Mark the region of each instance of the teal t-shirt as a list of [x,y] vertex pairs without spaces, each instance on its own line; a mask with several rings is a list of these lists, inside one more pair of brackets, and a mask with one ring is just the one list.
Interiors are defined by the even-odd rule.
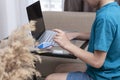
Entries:
[[108,4],[107,4],[99,9],[96,13],[96,17],[92,27],[90,40],[89,43],[88,51],[93,53],[95,50],[104,51],[108,54],[107,55],[104,63],[102,67],[98,69],[93,67],[89,65],[88,66],[87,70],[86,72],[95,80],[120,80],[120,7],[117,2],[112,2]]

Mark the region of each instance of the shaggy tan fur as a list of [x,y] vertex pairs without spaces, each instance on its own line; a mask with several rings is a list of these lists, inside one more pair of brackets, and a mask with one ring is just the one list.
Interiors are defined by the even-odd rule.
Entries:
[[30,31],[33,30],[35,30],[35,26],[34,28],[35,22],[33,21],[31,21],[30,24],[25,25],[15,30],[8,38],[9,39],[3,40],[0,42],[0,80],[27,80],[28,78],[32,78],[32,75],[37,74],[35,75],[40,76],[40,73],[39,72],[35,70],[35,65],[34,67],[35,61],[40,61],[41,63],[41,59],[40,56],[34,55],[36,54],[31,53],[29,49],[34,46],[35,42],[35,41],[31,35],[30,36]]

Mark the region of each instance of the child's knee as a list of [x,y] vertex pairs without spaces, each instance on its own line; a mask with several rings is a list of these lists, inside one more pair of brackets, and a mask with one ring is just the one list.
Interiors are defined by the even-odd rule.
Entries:
[[45,79],[46,80],[53,80],[54,77],[53,74],[48,75]]

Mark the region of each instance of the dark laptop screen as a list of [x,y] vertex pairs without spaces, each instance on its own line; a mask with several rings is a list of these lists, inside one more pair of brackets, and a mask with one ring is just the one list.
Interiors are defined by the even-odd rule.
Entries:
[[36,22],[36,24],[35,27],[36,25],[36,29],[37,30],[33,31],[32,32],[33,37],[37,40],[43,33],[45,30],[45,26],[42,13],[40,3],[40,1],[38,1],[34,3],[27,7],[27,11],[29,22],[31,20],[35,20]]

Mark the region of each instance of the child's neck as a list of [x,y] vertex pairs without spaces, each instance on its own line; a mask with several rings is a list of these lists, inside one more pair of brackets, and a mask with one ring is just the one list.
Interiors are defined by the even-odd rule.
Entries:
[[101,0],[100,7],[101,7],[109,3],[114,2],[114,0]]
[[96,9],[97,10],[101,8],[103,6],[107,4],[115,1],[116,0],[100,0],[100,1],[97,6]]

